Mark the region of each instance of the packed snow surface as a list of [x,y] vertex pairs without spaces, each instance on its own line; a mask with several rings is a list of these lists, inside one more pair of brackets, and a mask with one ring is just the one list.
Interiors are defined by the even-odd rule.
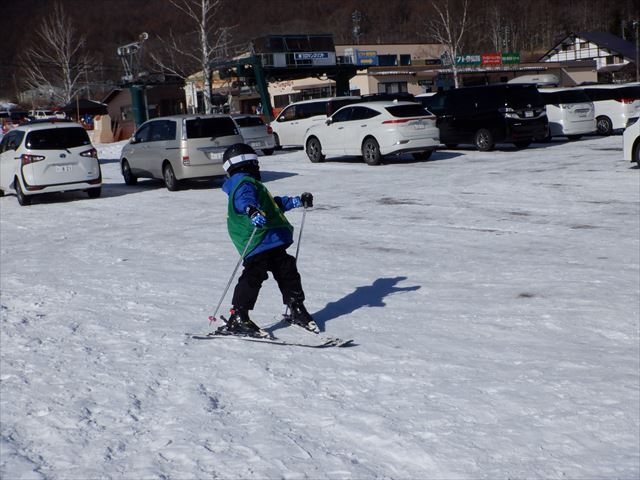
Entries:
[[[90,199],[82,192],[47,196],[21,208],[13,195],[0,198],[1,307],[0,476],[3,480],[36,479],[637,479],[639,475],[640,184],[638,167],[622,160],[621,135],[537,144],[520,151],[506,144],[487,154],[464,148],[437,151],[429,161],[415,162],[407,155],[373,168],[352,157],[311,164],[302,150],[285,150],[261,159],[263,178],[274,195],[313,192],[316,206],[306,212],[298,260],[309,309],[325,334],[354,339],[356,346],[321,350],[220,339],[199,342],[184,334],[210,332],[208,316],[213,314],[239,257],[226,233],[227,198],[217,182],[191,184],[171,193],[158,181],[142,180],[134,187],[124,185],[117,162],[122,144],[99,145],[104,181],[102,198]],[[276,323],[284,308],[273,279],[266,281],[252,319],[282,339],[313,342],[312,334]],[[299,208],[287,214],[298,236],[303,216]],[[230,291],[219,313],[229,311]]]

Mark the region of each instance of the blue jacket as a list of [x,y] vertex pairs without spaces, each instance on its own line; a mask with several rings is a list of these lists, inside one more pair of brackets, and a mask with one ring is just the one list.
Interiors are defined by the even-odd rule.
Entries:
[[[228,200],[233,203],[233,207],[236,212],[240,214],[245,214],[247,206],[254,206],[263,211],[263,206],[259,205],[257,191],[254,185],[249,182],[243,182],[244,178],[251,176],[244,172],[239,172],[226,179],[221,189],[228,195],[235,190],[233,197]],[[267,229],[261,242],[244,257],[246,258],[271,249],[284,246],[287,247],[293,243],[293,228],[268,228],[270,224],[266,224]],[[275,196],[273,198],[278,207],[284,212],[288,211],[294,208],[293,197],[285,196]],[[247,228],[253,228],[249,222]]]

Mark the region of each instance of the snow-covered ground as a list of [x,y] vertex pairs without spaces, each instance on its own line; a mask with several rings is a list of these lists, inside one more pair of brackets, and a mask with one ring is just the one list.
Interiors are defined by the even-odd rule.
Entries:
[[[91,201],[82,192],[48,197],[21,208],[13,195],[0,198],[1,308],[0,475],[1,479],[370,479],[637,479],[640,474],[640,344],[640,185],[638,169],[623,160],[620,135],[538,145],[519,151],[508,145],[488,154],[467,149],[439,151],[428,162],[414,162],[408,157],[374,168],[349,158],[311,164],[300,149],[261,158],[264,179],[274,194],[314,193],[316,206],[306,214],[299,260],[308,307],[325,333],[355,339],[357,347],[321,350],[258,344],[226,339],[196,342],[184,333],[209,331],[208,315],[212,314],[238,259],[224,226],[227,200],[218,183],[169,192],[157,181],[142,181],[135,188],[124,185],[116,162],[122,144],[99,146],[104,178],[103,197]],[[284,309],[272,278],[266,282],[253,319],[269,327]],[[307,340],[310,334],[291,327],[273,331],[279,338]],[[287,214],[294,226],[300,227],[302,211]]]

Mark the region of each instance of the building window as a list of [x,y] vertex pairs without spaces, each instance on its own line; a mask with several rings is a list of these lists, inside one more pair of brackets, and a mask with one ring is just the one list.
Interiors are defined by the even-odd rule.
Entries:
[[390,82],[386,83],[378,83],[378,93],[394,94],[395,93],[404,93],[408,92],[407,86],[407,82]]
[[378,55],[378,65],[381,66],[397,66],[398,62],[397,55]]
[[120,107],[120,116],[122,121],[126,121],[130,119],[132,116],[132,106],[130,105],[125,105]]

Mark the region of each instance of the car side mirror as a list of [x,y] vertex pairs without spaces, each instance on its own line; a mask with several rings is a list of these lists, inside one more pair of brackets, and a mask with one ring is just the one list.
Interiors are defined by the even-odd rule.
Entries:
[[325,123],[327,124],[325,125],[330,125],[334,122],[333,121],[330,117],[328,118],[327,119]]

